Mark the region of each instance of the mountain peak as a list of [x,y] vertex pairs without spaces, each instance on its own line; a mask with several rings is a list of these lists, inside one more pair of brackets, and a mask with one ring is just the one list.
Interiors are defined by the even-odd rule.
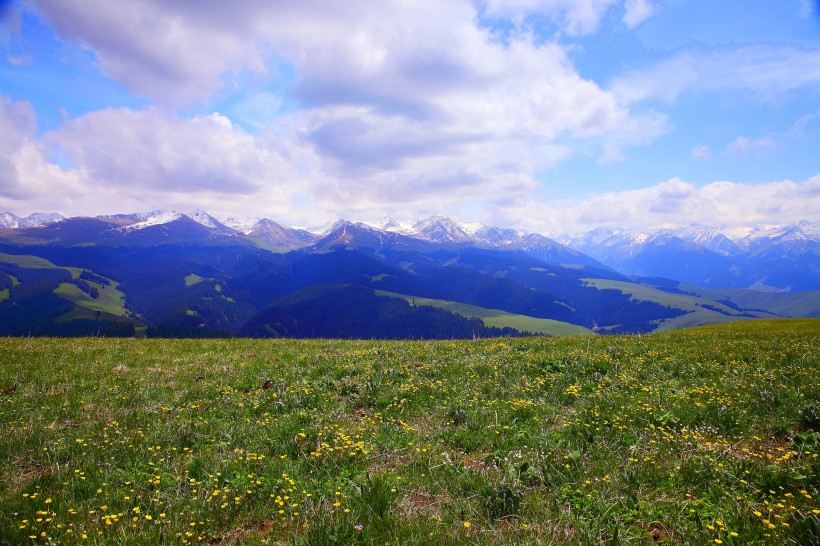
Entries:
[[13,214],[9,212],[0,213],[0,229],[14,229],[22,227],[27,227],[30,225],[28,221]]
[[35,212],[25,218],[29,226],[36,226],[58,221],[64,220],[67,218],[58,212]]
[[445,216],[437,215],[426,219],[420,220],[413,225],[416,236],[425,240],[442,243],[466,243],[471,241],[472,237],[458,224]]
[[402,233],[405,231],[407,226],[404,226],[388,215],[379,220],[368,222],[364,222],[364,224],[379,230],[391,232]]

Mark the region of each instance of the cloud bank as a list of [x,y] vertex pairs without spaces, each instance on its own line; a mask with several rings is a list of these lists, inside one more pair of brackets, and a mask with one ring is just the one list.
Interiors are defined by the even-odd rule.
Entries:
[[513,222],[515,218],[525,218],[522,225],[528,230],[555,235],[568,233],[576,234],[603,226],[635,230],[646,230],[694,225],[723,226],[728,228],[749,227],[762,224],[790,224],[801,219],[816,219],[820,204],[820,174],[802,183],[786,180],[760,184],[746,184],[728,181],[716,181],[700,187],[676,178],[643,189],[595,194],[580,202],[563,204],[558,206],[534,202],[505,211],[506,222]]

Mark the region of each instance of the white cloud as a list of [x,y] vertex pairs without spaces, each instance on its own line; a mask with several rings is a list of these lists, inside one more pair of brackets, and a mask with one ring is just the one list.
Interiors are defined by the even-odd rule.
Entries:
[[733,157],[741,157],[749,154],[752,147],[751,140],[741,135],[729,143],[724,153],[726,155]]
[[[62,148],[93,187],[125,185],[169,197],[174,192],[202,192],[191,199],[243,202],[285,179],[291,196],[299,192],[320,215],[332,207],[343,210],[458,207],[467,200],[497,202],[523,199],[537,187],[536,176],[573,151],[571,144],[592,151],[604,162],[625,158],[627,148],[647,144],[667,129],[665,115],[634,115],[609,92],[579,75],[562,47],[554,42],[540,43],[525,33],[502,45],[478,24],[476,8],[468,1],[291,2],[201,0],[197,2],[66,0],[58,3],[32,0],[61,33],[83,41],[96,52],[104,71],[138,93],[152,97],[157,104],[175,105],[208,97],[241,70],[265,71],[288,65],[296,75],[284,96],[262,89],[226,111],[262,133],[256,136],[226,125],[223,115],[186,119],[154,108],[141,112],[111,108],[72,120],[49,136],[49,142]],[[562,13],[568,28],[578,32],[591,30],[614,1],[575,1],[518,2],[518,8]],[[487,9],[518,9],[495,1]],[[250,205],[260,207],[271,199],[258,199]],[[299,108],[281,109],[282,100]]]
[[[195,18],[195,13],[187,14],[181,13],[182,2],[174,3],[133,0],[123,0],[115,4],[106,0],[68,0],[57,2],[45,0],[28,0],[64,35],[79,40],[95,51],[103,72],[141,96],[155,98],[171,104],[180,105],[192,100],[203,101],[215,90],[222,86],[221,78],[225,71],[251,69],[260,71],[264,68],[257,44],[238,33],[228,25],[220,24],[221,12],[212,17]],[[203,2],[196,5],[196,9],[205,8]]]
[[717,181],[699,188],[690,183],[674,178],[648,188],[592,195],[580,202],[553,204],[533,201],[506,209],[496,220],[532,231],[556,235],[564,233],[579,233],[603,226],[640,230],[686,226],[694,224],[711,225],[719,224],[728,227],[748,227],[760,224],[789,224],[801,219],[820,220],[820,174],[801,184],[789,180],[760,184],[745,184],[726,181]]
[[527,16],[547,17],[569,35],[576,36],[591,34],[598,30],[602,18],[608,9],[622,0],[488,0],[486,4],[486,15],[493,17],[511,18],[520,25]]
[[686,50],[651,66],[628,73],[613,80],[611,89],[626,104],[651,99],[659,99],[672,102],[685,92],[713,92],[722,91],[750,93],[757,100],[770,100],[803,87],[820,83],[820,50],[805,49],[795,46],[746,45],[711,51]]
[[626,10],[622,20],[630,30],[633,30],[648,20],[658,15],[662,12],[662,7],[650,0],[626,0],[625,5]]
[[284,212],[297,191],[294,170],[300,163],[295,150],[285,150],[279,147],[279,141],[268,134],[251,135],[236,127],[224,116],[214,114],[187,119],[156,109],[137,111],[122,108],[96,111],[68,121],[61,127],[44,135],[44,139],[61,153],[67,155],[81,174],[86,193],[100,195],[95,213],[110,212],[112,205],[119,210],[122,202],[105,201],[105,191],[115,191],[124,200],[144,205],[136,210],[147,208],[146,203],[163,208],[173,205],[202,205],[210,208],[229,209],[239,203],[256,202],[255,211],[271,203],[275,212]]
[[33,108],[29,103],[22,101],[12,101],[6,97],[0,96],[0,206],[10,210],[18,210],[21,205],[37,199],[51,202],[49,208],[53,208],[55,203],[55,194],[77,192],[79,188],[76,173],[65,171],[59,167],[50,163],[47,148],[39,142],[36,135],[37,123]]
[[754,140],[744,136],[739,136],[729,143],[723,153],[727,156],[737,158],[746,156],[754,153],[756,154],[769,152],[779,147],[779,143],[774,136],[766,136],[755,139]]
[[708,161],[711,157],[711,152],[710,148],[706,145],[697,145],[691,152],[689,158],[698,161]]

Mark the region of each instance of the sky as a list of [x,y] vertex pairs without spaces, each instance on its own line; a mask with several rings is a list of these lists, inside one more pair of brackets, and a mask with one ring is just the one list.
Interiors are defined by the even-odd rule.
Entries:
[[439,213],[464,222],[478,222],[548,234],[578,233],[602,226],[642,229],[693,225],[738,227],[820,220],[820,5],[817,0],[441,0],[174,0],[0,0],[0,209],[24,216],[36,211],[58,211],[67,216],[202,209],[219,216],[262,216],[290,225],[316,225],[337,219],[374,220],[388,215],[402,222]]

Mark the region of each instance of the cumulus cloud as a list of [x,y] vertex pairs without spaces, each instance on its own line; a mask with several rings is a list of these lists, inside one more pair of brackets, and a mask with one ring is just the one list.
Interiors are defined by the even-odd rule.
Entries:
[[78,191],[78,179],[75,172],[66,171],[50,162],[48,149],[36,137],[37,125],[36,117],[32,105],[24,101],[14,101],[0,95],[0,203],[6,203],[8,209],[13,209],[32,199],[49,199],[54,197],[53,190],[72,192]]
[[711,152],[710,148],[706,145],[697,145],[691,152],[689,158],[698,161],[708,161],[711,157]]
[[[181,12],[183,2],[170,3],[133,0],[124,0],[116,5],[105,0],[69,0],[58,2],[43,0],[30,0],[31,4],[44,14],[57,30],[64,35],[79,40],[95,52],[103,72],[141,96],[160,99],[170,104],[181,105],[193,100],[203,101],[222,85],[223,72],[251,69],[260,71],[264,69],[257,44],[235,32],[235,28],[219,24],[220,12],[212,18],[196,18]],[[206,12],[206,2],[196,4]]]
[[570,36],[582,36],[592,34],[598,30],[604,17],[609,10],[622,4],[624,9],[623,21],[629,30],[633,30],[649,19],[662,13],[662,8],[651,0],[487,0],[484,6],[484,15],[491,18],[507,18],[512,20],[521,28],[530,18],[539,21],[545,18],[553,23],[560,33],[565,33]]
[[564,233],[579,233],[603,226],[637,230],[678,227],[696,224],[713,226],[718,223],[727,227],[748,227],[760,224],[789,224],[801,219],[817,220],[820,207],[820,174],[802,183],[787,180],[760,184],[746,184],[727,181],[718,181],[699,187],[677,178],[643,189],[595,194],[580,202],[566,203],[559,206],[534,201],[506,210],[502,220],[509,224],[517,222],[518,226],[532,231],[556,235]]
[[753,153],[765,153],[778,147],[778,142],[771,136],[766,136],[759,138],[753,140],[744,136],[739,136],[731,141],[727,146],[723,153],[727,156],[737,158],[746,156]]
[[[161,106],[139,112],[123,109],[104,110],[73,119],[47,137],[92,184],[125,184],[170,196],[173,190],[230,196],[237,203],[299,173],[299,191],[315,207],[334,205],[339,210],[374,208],[390,210],[412,203],[419,207],[459,205],[464,199],[498,201],[522,199],[537,187],[536,176],[573,151],[569,143],[581,142],[604,162],[624,159],[627,148],[647,144],[666,130],[666,117],[659,114],[634,115],[609,92],[579,75],[561,44],[537,41],[525,32],[501,44],[478,22],[480,14],[470,1],[368,2],[269,2],[260,0],[177,2],[124,0],[116,5],[100,0],[31,1],[59,31],[93,48],[105,73]],[[264,90],[234,105],[232,113],[260,134],[251,135],[232,125],[221,115],[184,118],[159,109],[205,99],[240,72],[250,70],[281,84],[275,71],[282,66],[291,67],[294,75],[276,94]],[[489,2],[487,14],[521,10],[556,14],[571,32],[589,32],[616,0]],[[282,101],[296,106],[280,112]]]
[[[270,134],[252,135],[235,126],[225,116],[214,114],[183,118],[173,113],[153,108],[139,111],[117,108],[96,111],[68,121],[43,137],[53,148],[69,158],[81,175],[89,193],[95,193],[100,189],[114,190],[136,202],[156,203],[161,207],[167,207],[170,202],[178,202],[183,195],[186,202],[207,203],[222,208],[224,201],[247,202],[251,196],[259,202],[255,209],[264,204],[277,203],[276,210],[281,211],[295,194],[294,171],[300,164],[297,150],[283,148],[279,140]],[[101,197],[97,208],[112,206]]]
[[545,16],[551,20],[570,36],[577,36],[590,34],[598,30],[602,18],[608,9],[619,2],[619,0],[488,0],[486,7],[486,14],[492,17],[509,17],[521,23],[527,16]]
[[749,93],[758,100],[769,100],[808,85],[820,83],[820,50],[804,49],[796,46],[776,45],[745,45],[710,51],[686,50],[651,66],[622,75],[613,80],[611,90],[627,104],[649,99],[659,99],[672,102],[684,93],[693,92],[736,91]]
[[648,20],[658,15],[662,12],[662,8],[658,5],[650,0],[627,0],[625,4],[625,12],[623,17],[623,21],[631,31],[636,28]]

